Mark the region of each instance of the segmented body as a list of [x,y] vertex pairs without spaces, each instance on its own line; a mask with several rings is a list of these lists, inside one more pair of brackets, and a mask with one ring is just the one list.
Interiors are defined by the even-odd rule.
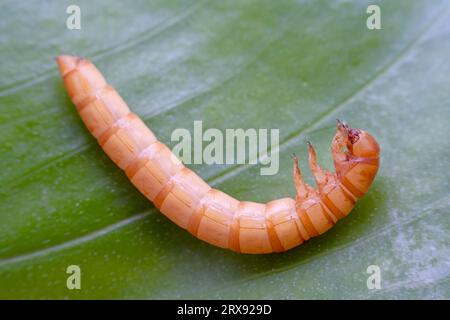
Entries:
[[165,215],[175,223],[200,239],[217,246],[244,253],[266,253],[286,251],[317,235],[322,234],[350,212],[358,198],[366,193],[376,174],[379,164],[379,148],[377,143],[368,133],[339,124],[332,145],[332,151],[337,174],[324,171],[316,163],[314,150],[310,144],[310,164],[318,184],[318,191],[303,182],[296,158],[294,162],[294,180],[297,191],[296,199],[284,198],[271,201],[265,204],[246,201],[239,201],[219,190],[212,188],[194,172],[186,167],[175,157],[167,146],[158,140],[152,132],[137,115],[133,114],[114,88],[107,84],[103,76],[89,60],[71,56],[59,56],[57,59],[66,89],[88,129],[106,153],[126,174],[132,183]]

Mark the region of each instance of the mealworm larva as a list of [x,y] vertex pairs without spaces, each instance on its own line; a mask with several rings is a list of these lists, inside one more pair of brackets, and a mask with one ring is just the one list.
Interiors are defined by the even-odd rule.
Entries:
[[357,200],[367,192],[378,170],[380,149],[375,139],[364,130],[351,128],[338,121],[337,128],[331,147],[336,174],[326,171],[317,164],[314,148],[309,143],[309,163],[318,187],[317,191],[303,181],[297,160],[294,154],[293,177],[296,190],[296,199],[284,198],[271,201],[265,204],[238,200],[216,189],[212,188],[195,173],[182,164],[165,144],[161,143],[139,117],[130,111],[127,105],[112,86],[108,85],[103,76],[89,60],[72,56],[63,55],[56,58],[67,91],[86,126],[107,154],[126,174],[130,180],[161,212],[178,225],[200,239],[217,246],[238,252],[256,254],[286,251],[328,230],[340,219],[348,215]]

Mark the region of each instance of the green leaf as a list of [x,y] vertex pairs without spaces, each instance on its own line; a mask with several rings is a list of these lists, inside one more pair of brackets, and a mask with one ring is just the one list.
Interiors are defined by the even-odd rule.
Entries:
[[[0,298],[425,298],[450,298],[450,219],[449,172],[450,146],[449,131],[450,106],[450,12],[446,1],[271,1],[158,1],[78,1],[81,11],[81,30],[66,29],[68,1],[4,1],[0,6],[0,158]],[[306,164],[306,139],[315,143],[321,165],[332,169],[329,148],[337,117],[372,133],[379,141],[383,152],[380,171],[369,193],[360,201],[350,215],[325,234],[281,255],[241,255],[211,246],[195,238],[166,219],[131,184],[123,173],[110,161],[85,128],[66,94],[53,57],[64,52],[91,58],[134,111],[140,115],[162,141],[173,147],[170,136],[177,127],[192,130],[194,120],[201,120],[207,128],[276,128],[280,130],[280,170],[275,176],[260,176],[260,165],[190,165],[209,183],[241,200],[266,201],[294,194],[291,173],[291,153],[297,152],[309,182],[313,182]],[[367,5],[380,5],[382,30],[367,30]],[[67,266],[78,265],[81,269],[81,290],[67,290]],[[381,289],[369,290],[366,283],[370,264],[381,267]]]

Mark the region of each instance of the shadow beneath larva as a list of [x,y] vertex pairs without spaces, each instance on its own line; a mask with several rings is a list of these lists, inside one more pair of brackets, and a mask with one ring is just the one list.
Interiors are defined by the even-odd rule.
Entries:
[[203,265],[208,265],[211,270],[215,268],[221,271],[220,277],[212,271],[208,272],[210,278],[222,279],[233,279],[246,278],[280,270],[284,270],[309,261],[316,258],[329,254],[337,249],[351,245],[357,239],[371,232],[375,223],[374,219],[380,219],[386,212],[386,201],[388,194],[385,187],[387,182],[379,178],[364,198],[360,199],[355,208],[348,217],[340,221],[331,229],[322,235],[311,240],[302,245],[283,253],[279,253],[263,255],[256,255],[240,254],[216,247],[199,240],[185,231],[176,226],[161,214],[151,215],[145,226],[147,232],[153,234],[151,241],[151,248],[157,247],[160,254],[175,261],[183,261],[183,265],[174,265],[177,273],[184,269],[188,270],[193,278],[209,277],[205,273],[196,275],[197,266],[201,271]]

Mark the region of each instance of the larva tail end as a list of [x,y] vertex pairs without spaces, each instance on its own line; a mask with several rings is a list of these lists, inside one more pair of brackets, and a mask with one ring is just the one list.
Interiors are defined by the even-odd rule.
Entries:
[[79,63],[82,59],[82,58],[74,56],[66,55],[60,55],[56,57],[56,61],[59,67],[60,72],[62,76],[63,76],[71,71],[76,68]]

